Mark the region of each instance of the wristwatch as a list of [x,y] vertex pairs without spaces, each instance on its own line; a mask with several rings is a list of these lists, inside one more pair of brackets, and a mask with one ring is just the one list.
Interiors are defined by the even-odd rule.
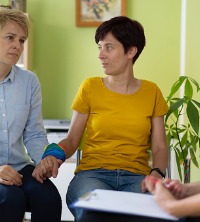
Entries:
[[157,171],[164,179],[166,175],[166,173],[161,171],[161,169],[157,168],[152,168],[150,172],[150,175],[153,171]]

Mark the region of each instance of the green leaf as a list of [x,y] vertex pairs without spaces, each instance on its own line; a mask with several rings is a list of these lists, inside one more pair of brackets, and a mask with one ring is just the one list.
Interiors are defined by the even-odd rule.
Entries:
[[193,94],[193,89],[191,84],[189,80],[187,78],[185,85],[185,91],[184,92],[185,96],[190,97],[188,98],[192,98]]
[[167,120],[171,114],[175,112],[177,109],[178,111],[178,108],[182,106],[184,104],[185,100],[184,98],[182,99],[180,99],[176,102],[171,105],[169,109],[167,115],[166,113],[165,121],[167,121]]
[[200,103],[199,102],[195,100],[190,100],[194,103],[200,108]]
[[[199,154],[200,148],[200,139],[199,135],[200,117],[200,102],[193,99],[192,100],[194,92],[198,93],[197,98],[200,98],[199,96],[200,86],[198,82],[192,78],[187,76],[182,76],[172,85],[171,89],[170,94],[167,98],[167,102],[169,106],[169,110],[165,117],[165,122],[167,138],[168,146],[169,148],[174,150],[175,154],[177,167],[182,183],[185,177],[185,171],[183,175],[183,173],[186,161],[188,157],[188,153],[190,154],[191,160],[196,167],[200,167],[197,158],[197,150]],[[179,91],[180,91],[182,86],[184,87],[184,97],[182,98]],[[183,123],[179,120],[183,120],[184,125]]]
[[190,136],[191,144],[190,142],[191,146],[191,147],[195,153],[197,151],[197,147],[199,138],[198,136],[194,135],[190,132]]
[[197,161],[196,156],[193,150],[194,149],[190,149],[190,151],[191,159],[194,165],[198,168],[199,168],[199,165]]
[[187,132],[187,127],[186,129],[183,125],[179,126],[184,128],[177,128],[179,134],[180,133]]
[[170,146],[172,139],[171,134],[168,132],[166,136],[167,140],[167,144]]
[[180,76],[178,81],[183,82],[184,80],[190,78],[187,76]]
[[185,143],[186,144],[188,138],[188,134],[186,130],[184,134],[182,137],[181,141],[182,147]]
[[200,89],[200,87],[197,81],[194,79],[190,77],[190,79],[189,77],[190,81],[192,81],[195,86],[196,86],[197,90],[197,93]]
[[199,139],[199,145],[198,145],[200,149],[200,137]]
[[187,77],[183,76],[179,77],[179,78],[172,86],[170,94],[167,98],[167,102],[171,99],[173,95],[177,92],[183,83],[184,81]]
[[178,140],[179,136],[177,132],[176,131],[172,131],[173,137],[173,138]]
[[187,105],[187,106],[186,110],[189,121],[193,129],[198,136],[199,130],[199,113],[197,108],[193,104],[190,100]]
[[185,147],[185,149],[183,149],[183,161],[186,161],[188,156],[188,147]]

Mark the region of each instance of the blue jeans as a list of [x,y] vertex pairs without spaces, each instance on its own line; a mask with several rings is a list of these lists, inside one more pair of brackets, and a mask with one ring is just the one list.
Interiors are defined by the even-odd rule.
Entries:
[[70,205],[74,202],[80,197],[84,194],[95,189],[102,189],[109,190],[124,191],[131,192],[142,193],[140,185],[141,185],[141,181],[145,178],[145,175],[137,174],[122,170],[112,170],[98,169],[94,169],[96,170],[91,170],[81,171],[75,175],[71,182],[70,182],[66,196],[66,201],[69,209],[74,216],[76,220],[80,219],[83,213],[83,209],[75,209]]
[[51,222],[61,222],[61,213],[62,205],[61,198],[57,189],[54,185],[49,179],[45,180],[42,184],[38,182],[32,177],[32,173],[35,167],[28,165],[18,172],[23,175],[23,186],[17,186],[13,185],[13,186],[4,185],[0,184],[0,221],[5,222],[22,222],[24,215],[25,211],[31,211],[31,222],[42,222],[46,221]]

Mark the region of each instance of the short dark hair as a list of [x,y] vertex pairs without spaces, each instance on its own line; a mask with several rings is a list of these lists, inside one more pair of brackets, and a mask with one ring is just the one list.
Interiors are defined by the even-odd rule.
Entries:
[[110,33],[122,44],[124,48],[124,51],[126,54],[131,47],[135,47],[137,48],[137,52],[133,59],[133,65],[141,53],[146,43],[145,35],[143,26],[137,21],[129,18],[125,16],[116,16],[118,17],[114,17],[109,20],[102,23],[97,29],[95,35],[95,41],[98,45],[99,41],[103,40],[108,33]]

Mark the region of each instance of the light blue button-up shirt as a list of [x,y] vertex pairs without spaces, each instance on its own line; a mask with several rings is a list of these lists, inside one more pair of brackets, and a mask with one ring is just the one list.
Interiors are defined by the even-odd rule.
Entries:
[[24,70],[15,65],[13,65],[10,73],[0,84],[0,165],[11,165],[14,169],[19,170],[28,164],[37,164],[40,162],[42,154],[43,154],[44,146],[48,144],[46,132],[43,125],[42,114],[42,106],[41,108],[42,101],[40,85],[39,81],[37,77],[34,73],[30,71]]

